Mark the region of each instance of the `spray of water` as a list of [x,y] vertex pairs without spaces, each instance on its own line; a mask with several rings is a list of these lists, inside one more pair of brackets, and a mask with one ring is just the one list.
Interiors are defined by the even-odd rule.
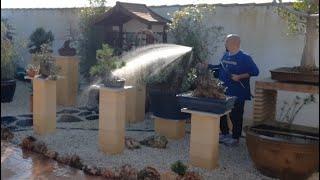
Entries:
[[[172,44],[156,44],[154,45],[150,45],[138,48],[122,55],[121,60],[127,64],[125,66],[112,72],[113,75],[126,79],[126,84],[132,85],[136,85],[141,82],[142,77],[148,75],[152,75],[158,72],[172,63],[178,60],[181,60],[183,56],[189,52],[193,49],[190,47]],[[97,79],[93,84],[88,87],[86,87],[82,93],[81,101],[84,102],[84,99],[88,99],[88,94],[91,89],[95,89],[100,87],[101,79]],[[191,60],[192,56],[191,54],[190,58]],[[83,105],[83,103],[80,104]]]

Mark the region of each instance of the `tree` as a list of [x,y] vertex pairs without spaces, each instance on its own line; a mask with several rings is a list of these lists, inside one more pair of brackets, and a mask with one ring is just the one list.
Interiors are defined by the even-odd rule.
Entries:
[[302,55],[301,62],[299,69],[302,70],[318,70],[315,63],[316,62],[315,55],[315,45],[317,37],[319,26],[318,20],[319,16],[319,0],[298,0],[291,5],[293,6],[287,6],[283,4],[282,0],[273,0],[273,4],[277,6],[278,14],[282,17],[286,19],[289,25],[290,32],[299,32],[305,34],[305,44]]

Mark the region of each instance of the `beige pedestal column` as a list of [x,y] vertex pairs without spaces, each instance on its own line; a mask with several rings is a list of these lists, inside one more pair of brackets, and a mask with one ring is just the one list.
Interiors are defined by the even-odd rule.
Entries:
[[51,80],[47,80],[39,78],[34,78],[33,81],[33,127],[35,132],[41,135],[53,132],[56,130],[56,81]]
[[210,169],[214,169],[218,167],[219,155],[219,145],[220,117],[230,112],[222,114],[215,114],[196,111],[186,109],[182,109],[182,112],[191,113],[191,126],[190,149],[190,160],[192,165],[198,167]]
[[129,88],[112,88],[100,87],[99,106],[99,145],[101,150],[106,153],[110,154],[114,154],[121,153],[125,146],[125,131],[126,109],[126,91]]
[[126,123],[131,123],[136,122],[136,92],[136,88],[132,86],[125,86],[124,89],[125,87],[126,104]]
[[78,90],[78,77],[78,69],[79,57],[75,56],[55,56],[56,62],[56,63],[61,69],[59,74],[64,77],[61,79],[57,80],[57,104],[59,105],[68,106],[72,106],[76,105],[77,96]]
[[154,115],[155,120],[154,121],[154,125],[156,133],[157,133],[171,139],[180,139],[184,137],[185,135],[185,124],[186,120],[178,120],[166,119],[155,116]]
[[145,109],[146,93],[146,86],[144,85],[140,85],[135,88],[136,100],[136,107],[135,105],[136,111],[136,117],[134,122],[139,122],[144,121],[145,117]]

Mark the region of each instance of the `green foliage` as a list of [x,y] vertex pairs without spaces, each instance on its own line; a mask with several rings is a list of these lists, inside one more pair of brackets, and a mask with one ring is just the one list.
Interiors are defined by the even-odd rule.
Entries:
[[11,25],[13,24],[10,24],[8,19],[5,19],[1,18],[1,22],[4,23],[5,28],[6,26],[6,31],[5,35],[7,39],[12,40],[13,40],[13,36],[16,34],[14,32],[15,28]]
[[113,55],[114,49],[110,47],[110,46],[106,44],[102,44],[102,48],[96,51],[96,59],[98,59],[98,63],[90,68],[90,75],[94,77],[106,78],[104,77],[106,76],[110,76],[111,71],[121,67],[125,65],[125,62],[121,61],[120,60],[118,57]]
[[181,176],[185,175],[187,168],[186,164],[185,166],[180,160],[178,161],[177,161],[171,165],[171,170]]
[[8,36],[8,28],[7,26],[8,24],[2,21],[1,22],[1,80],[7,80],[12,79],[14,78],[15,68],[14,58],[16,55],[16,54],[12,40]]
[[82,9],[80,13],[80,22],[79,27],[80,25],[81,36],[82,36],[79,41],[78,51],[81,57],[80,66],[80,70],[84,75],[88,75],[89,72],[91,67],[97,63],[96,55],[96,51],[100,48],[103,43],[104,36],[106,31],[102,28],[94,25],[94,20],[107,11],[108,9],[109,8],[105,7],[106,0],[89,0],[90,6],[90,7]]
[[[279,16],[286,20],[288,23],[288,29],[289,33],[303,33],[305,32],[306,24],[306,18],[293,13],[283,8],[279,7],[277,8],[276,9],[276,13],[277,12]],[[315,4],[313,1],[307,0],[298,0],[294,2],[293,3],[290,8],[291,8],[296,11],[305,13],[310,14],[314,14],[319,13],[319,4]]]
[[[50,31],[46,32],[42,27],[39,27],[30,35],[29,40],[30,38],[30,43],[28,44],[29,52],[32,54],[41,52],[41,46],[44,44],[50,45],[51,47],[53,40],[54,42],[54,36],[52,32]],[[50,48],[49,50],[52,52],[52,51]]]
[[43,44],[42,46],[41,44],[41,48],[40,52],[36,52],[34,55],[34,60],[35,62],[39,62],[40,66],[40,75],[47,77],[47,75],[50,80],[57,80],[58,78],[58,74],[60,71],[60,67],[57,65],[56,64],[53,56],[50,50],[50,46],[47,44]]

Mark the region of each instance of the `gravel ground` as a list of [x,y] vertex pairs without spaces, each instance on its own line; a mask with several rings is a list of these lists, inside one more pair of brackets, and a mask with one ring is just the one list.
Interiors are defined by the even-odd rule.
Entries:
[[[123,153],[118,155],[107,155],[100,151],[98,147],[98,131],[94,130],[85,130],[85,129],[98,128],[98,120],[86,121],[66,123],[57,122],[58,129],[55,133],[41,137],[33,133],[32,128],[28,130],[15,132],[15,137],[13,142],[18,143],[27,135],[32,135],[45,142],[49,148],[56,151],[60,154],[78,154],[84,162],[86,164],[104,167],[118,167],[126,163],[130,164],[139,169],[149,165],[155,167],[160,171],[168,171],[170,167],[171,163],[181,159],[186,165],[189,161],[189,149],[190,135],[187,133],[184,139],[178,140],[170,140],[166,149],[158,149],[142,146],[142,149],[131,150],[125,149]],[[235,179],[253,180],[260,179],[271,179],[262,175],[254,168],[246,147],[245,140],[242,138],[240,142],[240,146],[231,148],[223,145],[219,145],[219,168],[211,171],[199,168],[189,166],[189,169],[200,173],[206,179],[220,179],[224,180]],[[26,85],[18,81],[13,103],[1,104],[1,116],[26,114],[29,113],[29,93]],[[138,129],[153,129],[153,119],[149,117],[143,122],[127,125],[127,128]],[[140,140],[146,137],[154,134],[154,132],[141,132],[127,131],[125,135]],[[85,128],[84,130],[71,130],[67,128]],[[190,129],[190,125],[188,125],[186,130]],[[59,111],[64,107],[58,107]]]

